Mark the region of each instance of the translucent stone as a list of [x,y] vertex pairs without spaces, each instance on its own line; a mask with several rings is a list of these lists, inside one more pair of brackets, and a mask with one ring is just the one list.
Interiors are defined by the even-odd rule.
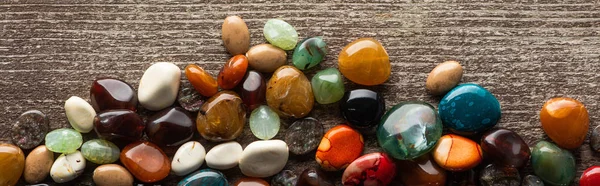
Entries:
[[81,146],[83,141],[82,136],[80,133],[72,129],[64,128],[60,128],[62,129],[57,129],[50,132],[46,135],[45,140],[45,144],[48,149],[53,152],[60,153],[73,153]]
[[480,183],[485,186],[519,186],[521,178],[519,172],[516,168],[506,167],[499,167],[493,164],[490,164],[484,168],[480,174]]
[[245,77],[238,87],[238,91],[241,98],[250,112],[265,102],[266,96],[265,97],[266,91],[266,82],[263,76],[258,72],[250,69]]
[[302,40],[299,45],[295,48],[292,59],[294,66],[301,70],[306,70],[315,66],[319,64],[324,58],[327,53],[326,43],[322,39],[322,37],[313,37]]
[[119,159],[120,151],[118,147],[113,143],[109,141],[100,139],[94,139],[84,143],[81,148],[81,151],[85,159],[91,162],[98,164],[106,164],[115,162]]
[[200,108],[203,104],[204,103],[206,98],[196,91],[194,87],[188,82],[182,82],[180,86],[179,92],[178,95],[178,103],[186,110],[192,112],[198,112]]
[[178,146],[188,141],[192,138],[195,131],[195,123],[190,115],[183,109],[179,107],[173,107],[171,108],[162,110],[162,111],[155,114],[148,119],[145,130],[147,136],[150,141],[157,145],[161,147],[171,147]]
[[568,151],[560,148],[558,146],[546,141],[539,141],[534,147],[532,151],[531,158],[531,164],[533,168],[535,174],[547,183],[553,185],[567,185],[571,183],[574,179],[576,174],[576,164],[574,156]]
[[278,47],[284,50],[290,50],[294,49],[298,41],[298,34],[294,27],[288,23],[282,20],[278,19],[271,19],[266,22],[263,31],[263,33],[267,41],[273,45]]
[[318,72],[311,80],[312,89],[314,94],[315,99],[318,103],[323,104],[328,104],[336,102],[340,100],[344,95],[345,90],[342,76],[340,72],[335,68],[329,68]]
[[23,172],[25,165],[25,158],[24,154],[22,150],[16,146],[9,144],[0,144],[0,185],[15,185],[19,180]]
[[297,155],[307,154],[317,148],[322,138],[324,133],[324,129],[321,123],[317,120],[313,118],[308,117],[297,121],[292,124],[286,131],[285,140],[289,147],[290,152]]
[[34,148],[40,144],[44,139],[49,129],[49,120],[43,112],[36,110],[31,110],[25,112],[19,116],[13,125],[11,130],[12,134],[12,142],[16,145],[23,149],[30,149]]
[[267,140],[272,138],[278,133],[280,126],[280,119],[277,113],[274,112],[269,106],[261,105],[252,112],[249,121],[250,128],[252,132],[256,137],[260,139]]
[[133,87],[129,84],[121,80],[110,78],[99,78],[93,82],[92,86],[90,90],[90,101],[92,105],[96,112],[113,109],[128,109],[134,111],[136,111],[137,104],[138,102],[136,93]]

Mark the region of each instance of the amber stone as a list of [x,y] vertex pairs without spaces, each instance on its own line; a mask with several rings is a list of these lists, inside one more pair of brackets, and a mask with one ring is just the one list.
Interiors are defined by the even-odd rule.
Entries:
[[291,117],[298,118],[306,117],[312,109],[314,104],[314,96],[310,82],[302,72],[295,67],[286,65],[277,69],[273,74],[267,85],[266,97],[267,103],[270,107],[282,117],[287,118]]
[[171,168],[169,159],[163,151],[157,146],[149,142],[138,141],[125,146],[123,149],[120,156],[121,163],[139,180],[143,182],[155,182],[163,179],[168,176]]
[[246,113],[241,98],[235,93],[231,91],[222,91],[212,97],[203,105],[198,114],[196,121],[197,131],[206,139],[212,141],[228,141],[237,138],[241,133],[246,121]]
[[0,185],[15,185],[20,178],[23,172],[25,164],[25,157],[23,151],[18,147],[11,144],[0,144]]
[[435,163],[430,154],[427,154],[412,160],[403,160],[398,162],[397,174],[404,185],[409,186],[436,185],[445,185],[446,179],[446,171]]
[[494,129],[484,134],[481,140],[480,144],[485,156],[490,158],[498,165],[503,167],[507,167],[520,168],[525,166],[529,160],[531,153],[529,146],[525,142],[518,134],[510,130],[506,129]]
[[241,82],[245,75],[248,67],[248,60],[246,56],[242,55],[236,55],[229,59],[225,64],[219,73],[217,81],[219,86],[223,89],[230,89],[234,88],[237,84]]
[[216,80],[200,66],[193,64],[191,64],[185,67],[185,74],[187,78],[192,85],[198,92],[204,96],[210,97],[217,93],[218,89],[218,84]]
[[118,145],[124,145],[130,143],[139,139],[142,137],[145,125],[142,119],[134,111],[128,110],[120,109],[122,110],[109,110],[98,113],[94,119],[94,129],[99,137],[113,142]]
[[259,178],[252,178],[248,177],[246,178],[242,178],[236,181],[233,185],[236,186],[269,186],[270,184],[264,180]]
[[441,137],[432,151],[433,158],[438,165],[447,170],[454,171],[464,171],[472,168],[478,165],[482,160],[482,154],[480,146],[476,143],[470,139],[453,134],[448,134]]
[[187,111],[182,108],[178,107],[174,107],[172,108],[166,109],[156,114],[149,118],[145,130],[146,134],[151,142],[160,146],[165,147],[171,147],[178,146],[190,140],[193,136],[195,129],[195,124],[192,118]]
[[296,186],[334,186],[334,185],[328,178],[326,174],[322,171],[318,169],[314,168],[311,167],[304,170],[300,175],[296,183]]
[[250,70],[245,77],[241,83],[238,87],[238,91],[242,100],[248,109],[248,111],[252,111],[263,103],[265,102],[266,96],[266,82],[263,76],[258,71]]
[[387,52],[381,44],[376,40],[372,38],[361,38],[345,46],[340,53],[338,59],[338,63],[339,69],[344,76],[354,82],[363,85],[376,85],[384,83],[389,77],[391,73],[391,66]]
[[560,147],[568,149],[575,149],[581,146],[587,134],[589,127],[589,120],[588,111],[582,103],[574,99],[565,97],[557,97],[549,100],[544,104],[540,113],[540,119],[542,127],[546,134]]
[[132,86],[125,82],[121,80],[109,78],[101,78],[95,80],[91,86],[90,95],[90,99],[92,107],[98,112],[106,110],[117,109],[126,109],[136,111],[138,101],[137,97],[136,92]]

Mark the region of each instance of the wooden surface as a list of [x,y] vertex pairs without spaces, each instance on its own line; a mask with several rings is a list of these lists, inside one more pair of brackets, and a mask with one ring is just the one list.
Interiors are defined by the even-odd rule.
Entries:
[[[52,128],[69,127],[62,106],[69,96],[78,96],[89,100],[89,88],[96,77],[114,77],[123,79],[137,88],[138,82],[145,69],[155,62],[172,62],[182,68],[191,63],[198,63],[215,76],[229,56],[222,45],[220,37],[222,20],[229,15],[240,15],[250,27],[252,45],[264,43],[262,28],[268,18],[281,18],[295,26],[301,38],[312,36],[323,36],[328,45],[329,56],[317,69],[337,66],[337,54],[346,44],[360,37],[373,37],[381,41],[389,53],[393,72],[390,79],[383,85],[368,88],[383,92],[388,108],[404,100],[421,100],[437,105],[439,99],[425,93],[424,84],[428,72],[437,64],[445,60],[459,60],[466,70],[462,82],[475,82],[489,89],[501,102],[503,117],[498,125],[517,131],[531,146],[541,139],[547,139],[539,123],[539,110],[545,101],[556,96],[568,96],[581,100],[590,112],[591,128],[598,125],[599,113],[600,27],[600,1],[596,0],[491,0],[466,0],[366,1],[306,1],[296,0],[271,2],[262,1],[144,0],[0,0],[0,118],[0,141],[10,142],[9,128],[18,115],[29,109],[39,109],[50,117]],[[310,115],[322,121],[327,129],[343,122],[338,112],[337,104],[329,105],[316,105]],[[600,154],[592,152],[586,140],[585,144],[574,152],[578,166],[577,180],[584,168],[600,164]],[[292,157],[286,167],[299,172],[308,166],[317,166],[310,154],[305,157]],[[379,151],[374,135],[365,135],[367,147],[365,153]],[[256,140],[247,128],[237,140],[244,145]],[[239,169],[224,172],[231,182],[240,177]],[[89,166],[86,175],[76,181],[87,186],[93,168]],[[160,184],[172,185],[181,178],[172,176]],[[346,89],[360,87],[347,81]],[[340,173],[330,175],[339,184]],[[311,78],[317,70],[309,70],[306,75]],[[207,150],[214,145],[202,140]],[[282,139],[283,129],[276,138]],[[285,121],[284,130],[290,121]]]

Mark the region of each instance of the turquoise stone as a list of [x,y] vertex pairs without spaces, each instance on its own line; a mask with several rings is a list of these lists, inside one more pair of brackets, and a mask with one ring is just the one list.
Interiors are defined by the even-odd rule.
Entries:
[[292,59],[294,66],[301,70],[306,70],[311,68],[315,66],[321,62],[324,58],[327,53],[326,43],[322,39],[322,37],[313,37],[302,40],[299,45],[295,48]]
[[118,160],[120,155],[120,151],[118,147],[113,143],[109,141],[100,139],[94,139],[84,143],[81,148],[81,151],[85,159],[96,164],[105,164],[112,163]]
[[298,38],[298,34],[294,27],[282,20],[278,19],[271,19],[266,22],[264,28],[263,33],[267,41],[271,44],[284,50],[292,50],[296,46]]
[[250,116],[249,123],[251,131],[256,137],[260,139],[267,140],[273,138],[278,132],[280,128],[280,119],[277,113],[273,111],[269,106],[262,105],[257,108],[253,110]]
[[313,93],[315,98],[318,103],[323,104],[328,104],[336,102],[340,100],[344,95],[345,90],[342,76],[338,69],[334,68],[330,68],[320,71],[313,77],[311,81]]
[[544,181],[548,184],[560,186],[564,185],[568,185],[574,180],[576,173],[576,168],[575,159],[569,151],[562,149],[555,145],[549,142],[545,141],[539,141],[535,146],[532,151],[531,159],[531,163],[535,174]]
[[186,177],[177,184],[177,186],[228,186],[228,183],[226,178],[221,172],[211,169],[203,169],[193,173]]
[[439,110],[439,114],[444,125],[459,134],[474,134],[489,129],[496,125],[501,116],[500,104],[494,95],[484,88],[476,84],[467,83],[459,85],[446,94],[441,100],[438,106]]
[[81,146],[83,141],[82,136],[79,132],[73,129],[67,128],[60,128],[62,129],[57,129],[50,132],[46,135],[45,140],[45,144],[48,149],[53,152],[66,154],[74,152]]
[[404,160],[408,160],[413,159],[425,154],[431,150],[442,135],[442,123],[436,112],[434,107],[427,103],[418,101],[409,101],[400,103],[391,108],[382,118],[376,132],[377,137],[379,144],[386,153],[397,159]]

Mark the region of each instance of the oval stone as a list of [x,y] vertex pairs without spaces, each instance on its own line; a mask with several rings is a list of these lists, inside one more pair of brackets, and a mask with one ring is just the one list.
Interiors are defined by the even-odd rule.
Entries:
[[544,182],[538,177],[534,175],[528,175],[523,178],[523,180],[521,186],[544,186]]
[[105,164],[112,163],[118,160],[120,153],[120,149],[116,145],[109,141],[100,139],[94,139],[84,143],[81,148],[81,152],[85,159],[96,164]]
[[600,152],[600,126],[596,126],[592,131],[590,139],[590,145],[593,150],[597,152]]
[[296,186],[334,186],[334,185],[328,178],[326,174],[319,169],[310,167],[306,169],[300,174],[300,175],[296,184]]
[[203,163],[205,158],[206,152],[203,146],[199,142],[195,141],[190,141],[182,145],[181,145],[175,154],[171,163],[172,172],[179,176],[183,176],[188,174],[198,169]]
[[50,171],[50,175],[56,183],[63,183],[68,182],[83,174],[86,165],[86,161],[80,151],[76,151],[74,152],[60,155],[54,162],[52,166]]
[[520,186],[521,176],[520,178],[519,172],[516,168],[510,167],[505,167],[499,166],[492,164],[490,164],[481,171],[480,176],[480,184],[488,186]]
[[447,170],[454,171],[463,171],[471,169],[479,164],[482,160],[482,156],[481,149],[479,145],[473,141],[467,138],[453,134],[448,134],[441,137],[438,141],[432,152],[433,157],[437,164],[443,168]]
[[313,37],[311,38],[307,38],[300,42],[300,43],[295,49],[293,53],[292,61],[295,67],[301,70],[306,70],[311,68],[319,64],[325,57],[327,53],[327,49],[326,44],[321,37]]
[[309,117],[295,121],[287,130],[285,136],[285,140],[289,147],[290,152],[297,155],[301,155],[309,153],[317,148],[323,136],[324,129],[321,123],[317,120],[313,118]]
[[364,147],[364,140],[361,134],[347,125],[337,125],[328,131],[323,137],[318,147],[315,158],[321,167],[323,169],[327,171],[337,171],[345,168],[361,155]]
[[392,181],[396,174],[396,167],[395,162],[384,153],[377,152],[375,153],[365,154],[352,162],[344,171],[342,178],[342,184],[347,185],[361,185],[382,186],[386,186]]
[[226,177],[220,172],[215,170],[209,169],[203,169],[193,173],[186,177],[177,184],[177,186],[229,186]]
[[600,184],[600,166],[596,166],[598,165],[590,167],[584,171],[580,178],[579,182],[580,186],[594,186]]
[[123,146],[139,139],[142,137],[145,126],[142,120],[139,115],[134,112],[130,110],[109,110],[98,113],[94,120],[94,124],[96,133],[100,138],[108,140]]
[[54,161],[54,153],[50,151],[43,145],[37,147],[30,152],[25,160],[25,166],[23,174],[24,179],[27,183],[31,184],[35,184],[41,182],[46,179],[49,174]]
[[2,176],[0,176],[0,185],[15,185],[19,180],[23,172],[25,165],[25,159],[23,151],[18,147],[11,144],[0,144],[0,173],[2,173]]
[[314,99],[310,82],[302,72],[292,66],[282,66],[274,72],[267,85],[266,97],[267,103],[270,107],[282,117],[287,118],[291,117],[298,118],[306,117],[312,109],[314,104]]
[[242,146],[238,142],[232,141],[217,145],[210,149],[206,155],[206,163],[208,167],[220,170],[224,170],[232,168],[238,165],[238,161],[243,151]]
[[222,28],[222,38],[224,46],[231,55],[235,55],[244,54],[248,51],[250,43],[250,36],[248,28],[246,24],[242,18],[238,16],[228,16],[224,21]]
[[284,170],[274,176],[273,177],[271,180],[271,186],[295,186],[298,179],[298,177],[293,171],[289,170]]
[[178,95],[178,102],[181,107],[190,112],[198,112],[205,101],[206,98],[198,92],[193,87],[189,82],[182,82],[181,84],[180,82],[180,87]]
[[559,97],[548,100],[544,105],[540,113],[540,121],[545,133],[560,147],[568,149],[576,149],[582,145],[589,129],[589,118],[588,111],[582,103],[574,99],[565,97]]
[[270,184],[264,180],[259,178],[252,178],[248,177],[246,178],[242,178],[237,180],[233,185],[236,186],[269,186]]
[[53,152],[60,153],[71,153],[76,151],[82,144],[83,138],[82,140],[82,135],[78,132],[72,129],[64,128],[60,128],[62,129],[57,129],[50,132],[46,135],[45,140],[45,144],[48,149]]
[[251,47],[246,54],[250,67],[257,71],[265,73],[269,73],[273,72],[278,68],[286,64],[287,62],[287,55],[285,51],[270,44],[261,44]]
[[362,38],[354,41],[343,48],[340,52],[338,59],[338,66],[342,74],[351,81],[358,84],[370,86],[384,83],[389,77],[391,73],[391,66],[388,54],[380,42],[372,38]]
[[150,141],[162,147],[173,147],[178,146],[188,141],[193,137],[195,129],[195,124],[192,118],[187,111],[179,107],[172,107],[155,114],[148,119],[145,130],[147,136]]
[[444,125],[459,134],[472,134],[484,131],[496,125],[501,116],[500,104],[494,95],[484,88],[476,84],[469,83],[459,85],[446,94],[441,100],[438,106],[439,114]]
[[244,127],[246,120],[246,113],[241,98],[236,93],[229,91],[222,91],[212,97],[203,105],[198,114],[196,121],[197,129],[203,138],[212,141],[228,141],[237,138],[241,133]]
[[186,66],[185,70],[185,74],[190,83],[196,90],[198,92],[202,95],[208,97],[212,96],[217,93],[218,89],[218,84],[216,80],[207,72],[201,67],[195,64],[191,64]]
[[278,115],[271,109],[267,106],[263,105],[252,111],[249,119],[249,123],[251,131],[256,137],[263,140],[267,140],[272,138],[278,133],[280,126],[280,119]]
[[37,110],[30,110],[21,114],[16,120],[12,126],[11,130],[12,136],[12,142],[16,145],[23,149],[32,149],[41,144],[45,137],[49,129],[49,120],[47,116],[43,113]]
[[156,111],[163,109],[173,104],[177,97],[178,90],[181,76],[181,69],[172,63],[162,62],[154,64],[147,69],[140,80],[138,90],[138,95],[139,103],[145,108],[149,110]]
[[258,71],[250,70],[245,77],[241,84],[240,84],[238,92],[239,92],[241,98],[248,109],[249,112],[253,110],[265,102],[266,98],[266,82],[263,76]]
[[412,101],[408,102],[402,102],[390,109],[383,117],[377,131],[377,137],[379,144],[386,153],[397,159],[405,160],[409,160],[423,155],[430,151],[435,145],[437,141],[441,136],[443,127],[434,107],[427,103],[418,101]]
[[278,47],[284,50],[292,50],[296,46],[298,38],[298,34],[293,26],[286,22],[280,19],[271,19],[266,22],[263,31],[263,33],[267,41],[273,45]]
[[539,141],[534,147],[532,151],[531,158],[531,164],[533,168],[535,174],[547,183],[553,185],[568,185],[574,180],[576,172],[576,166],[575,159],[569,151],[562,149],[555,145],[549,142],[545,141]]
[[120,155],[120,159],[122,164],[134,175],[134,177],[143,182],[149,183],[158,181],[163,179],[168,176],[171,168],[170,164],[169,159],[163,151],[157,146],[149,142],[138,141],[130,144],[124,147]]
[[441,95],[449,91],[457,85],[460,81],[462,77],[463,73],[463,69],[461,65],[456,61],[447,61],[437,65],[428,75],[426,82],[426,90],[430,93],[434,95]]
[[531,152],[529,147],[525,141],[516,133],[510,130],[506,129],[494,129],[489,131],[483,135],[480,145],[484,153],[498,165],[504,167],[521,168],[525,166],[529,160]]
[[436,164],[429,153],[412,160],[407,160],[399,161],[398,164],[397,174],[404,185],[438,185],[442,186],[445,185],[447,176],[446,171]]
[[115,164],[108,164],[102,165],[97,167],[94,171],[92,176],[94,183],[98,186],[118,186],[133,185],[134,179],[132,175],[123,167],[119,165]]
[[241,82],[245,75],[248,67],[248,60],[246,56],[242,55],[236,55],[229,59],[225,64],[221,70],[218,75],[218,84],[221,88],[226,90],[228,89],[232,89],[238,85]]
[[344,95],[345,90],[343,80],[341,74],[337,69],[333,68],[329,68],[324,70],[320,71],[312,78],[311,82],[312,88],[314,95],[316,101],[321,104],[328,104],[336,102],[340,100]]
[[72,127],[76,130],[82,133],[86,133],[90,132],[93,128],[93,120],[96,115],[94,108],[87,102],[81,98],[76,96],[72,96],[67,100],[65,102],[64,107],[67,118]]
[[382,95],[376,92],[370,90],[364,89],[357,89],[355,90],[347,91],[344,95],[340,102],[340,110],[342,115],[347,122],[353,127],[361,129],[367,129],[377,125],[381,118],[385,112],[385,101]]
[[282,170],[286,164],[289,156],[287,144],[283,141],[279,140],[265,140],[263,141],[256,141],[251,143],[245,148],[240,157],[239,162],[239,167],[244,175],[252,177],[260,177],[262,178],[272,176],[276,174]]
[[94,81],[91,87],[90,92],[90,101],[92,106],[95,110],[97,112],[114,109],[128,109],[136,112],[138,102],[136,93],[132,86],[122,80],[110,78],[99,78]]

